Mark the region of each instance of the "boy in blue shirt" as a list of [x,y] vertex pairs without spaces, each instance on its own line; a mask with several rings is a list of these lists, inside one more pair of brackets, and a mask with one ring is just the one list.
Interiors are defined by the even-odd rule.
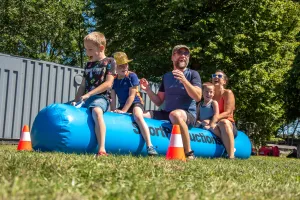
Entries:
[[[133,113],[134,118],[140,129],[147,146],[147,151],[149,156],[157,155],[156,151],[152,145],[150,137],[150,132],[148,126],[144,120],[143,115],[144,108],[144,104],[139,92],[138,93],[139,80],[136,74],[128,70],[128,63],[133,60],[128,60],[127,55],[123,52],[115,52],[114,56],[117,66],[116,70],[118,75],[115,77],[111,93],[112,102],[111,103],[111,111],[118,113]],[[117,95],[120,106],[116,110],[116,97]]]
[[80,101],[84,102],[83,107],[89,108],[92,112],[93,119],[95,123],[95,132],[99,148],[96,156],[106,156],[105,143],[106,127],[104,121],[103,114],[108,110],[109,104],[109,95],[108,91],[111,87],[113,83],[115,72],[115,66],[116,64],[114,59],[110,57],[105,56],[106,41],[105,36],[101,33],[97,32],[93,32],[84,37],[84,45],[89,61],[86,65],[84,71],[84,76],[81,84],[78,90],[75,98],[75,102],[72,102],[73,105]]

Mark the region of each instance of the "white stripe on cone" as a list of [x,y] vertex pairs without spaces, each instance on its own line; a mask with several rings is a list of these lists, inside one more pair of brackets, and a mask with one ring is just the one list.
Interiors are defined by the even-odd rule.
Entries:
[[171,137],[170,143],[170,147],[183,147],[182,139],[181,134],[172,134]]
[[31,141],[30,132],[23,132],[23,133],[20,140],[23,141]]

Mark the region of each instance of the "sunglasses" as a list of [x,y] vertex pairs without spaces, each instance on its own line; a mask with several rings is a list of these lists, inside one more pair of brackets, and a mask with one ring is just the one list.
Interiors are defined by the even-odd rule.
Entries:
[[179,51],[175,52],[179,55],[183,55],[188,56],[191,54],[187,51]]
[[212,74],[212,78],[217,78],[215,77],[222,78],[223,78],[223,75],[221,74]]

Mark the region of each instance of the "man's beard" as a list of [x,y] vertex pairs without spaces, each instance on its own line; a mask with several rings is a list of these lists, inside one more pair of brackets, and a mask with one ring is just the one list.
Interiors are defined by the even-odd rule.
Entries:
[[180,62],[181,61],[176,61],[175,64],[176,68],[181,69],[183,69],[187,67],[188,65],[188,61],[184,61]]

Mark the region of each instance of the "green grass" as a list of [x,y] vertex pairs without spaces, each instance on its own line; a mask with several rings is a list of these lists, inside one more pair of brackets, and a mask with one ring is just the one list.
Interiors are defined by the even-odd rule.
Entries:
[[55,153],[16,152],[16,146],[10,145],[0,145],[0,199],[300,199],[300,159],[294,159],[271,157],[252,157],[247,160],[199,159],[185,163],[178,161],[168,161],[163,157],[141,157],[112,155],[95,160],[92,155],[82,155]]

